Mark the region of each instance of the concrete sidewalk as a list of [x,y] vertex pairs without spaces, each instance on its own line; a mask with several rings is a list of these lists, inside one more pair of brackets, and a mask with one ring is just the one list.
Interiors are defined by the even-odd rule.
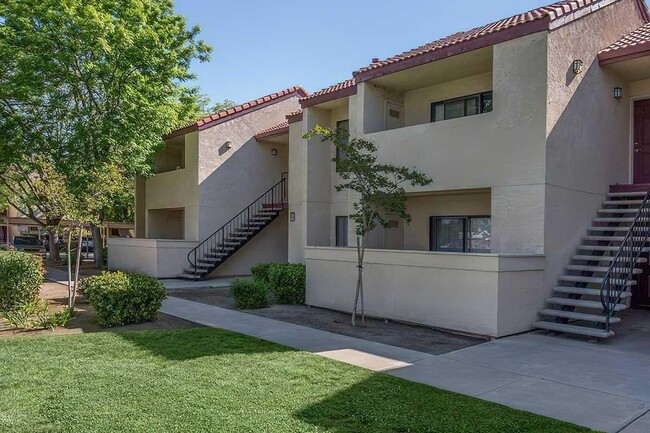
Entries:
[[166,300],[161,312],[207,326],[224,329],[256,337],[364,368],[513,407],[607,432],[646,433],[650,431],[650,355],[646,353],[628,353],[590,343],[563,339],[536,334],[528,334],[485,343],[441,356],[437,356],[337,334],[226,309],[171,297]]

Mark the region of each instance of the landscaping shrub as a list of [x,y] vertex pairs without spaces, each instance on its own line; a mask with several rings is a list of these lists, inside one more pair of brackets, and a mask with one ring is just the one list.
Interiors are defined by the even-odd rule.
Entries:
[[27,253],[16,251],[0,251],[0,311],[5,312],[10,311],[22,305],[33,301],[38,297],[39,289],[43,282],[43,268],[42,259],[38,256]]
[[80,291],[95,309],[97,313],[97,322],[102,326],[111,327],[157,320],[157,315],[163,301],[166,297],[164,286],[153,277],[134,273],[114,272],[105,272],[100,275],[86,278],[81,281]]
[[269,303],[267,287],[264,282],[258,279],[248,280],[236,279],[231,284],[230,291],[234,298],[235,298],[237,307],[241,309],[257,309],[267,307]]
[[271,292],[274,296],[275,300],[278,304],[302,304],[305,300],[305,279],[306,273],[305,266],[301,264],[278,263],[270,266],[269,273],[269,287]]
[[251,268],[251,273],[254,279],[258,280],[264,283],[268,287],[270,283],[269,273],[271,268],[277,263],[262,263],[256,265]]

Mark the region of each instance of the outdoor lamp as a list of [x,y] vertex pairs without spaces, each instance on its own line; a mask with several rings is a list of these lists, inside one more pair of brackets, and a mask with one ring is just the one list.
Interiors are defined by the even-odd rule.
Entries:
[[278,150],[276,148],[272,148],[271,151],[271,155],[276,156],[278,155]]
[[576,74],[577,75],[582,73],[584,64],[582,60],[578,59],[577,59],[573,61],[572,69],[575,75]]
[[621,100],[623,96],[622,94],[623,90],[621,87],[615,87],[614,90],[614,98],[617,100]]

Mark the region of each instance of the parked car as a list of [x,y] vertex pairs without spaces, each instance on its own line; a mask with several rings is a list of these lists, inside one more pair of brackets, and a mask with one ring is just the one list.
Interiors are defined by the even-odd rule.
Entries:
[[[66,245],[64,239],[60,236],[56,243],[59,249],[59,251],[64,251]],[[46,237],[43,243],[45,249],[48,253],[50,251],[49,238]]]
[[21,251],[41,254],[45,254],[45,249],[41,241],[37,237],[31,236],[15,236],[12,245],[16,250]]

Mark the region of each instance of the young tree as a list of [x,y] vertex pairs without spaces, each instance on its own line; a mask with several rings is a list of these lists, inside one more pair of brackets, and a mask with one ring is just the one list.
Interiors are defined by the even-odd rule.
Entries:
[[414,169],[377,161],[377,148],[372,142],[360,139],[350,139],[347,130],[332,130],[317,126],[305,134],[305,138],[320,136],[322,140],[331,142],[338,148],[337,156],[333,160],[343,181],[335,187],[337,191],[349,190],[356,193],[357,198],[354,204],[354,212],[350,217],[355,225],[357,257],[357,280],[351,325],[356,326],[356,319],[360,312],[362,323],[365,318],[363,281],[364,261],[368,236],[370,232],[379,226],[389,228],[389,222],[386,218],[387,213],[397,214],[408,224],[411,220],[411,215],[407,212],[406,203],[407,197],[403,185],[424,186],[434,182],[428,176]]
[[[150,173],[151,156],[163,145],[161,138],[175,127],[193,119],[198,92],[184,84],[195,77],[189,71],[192,60],[208,61],[211,48],[198,39],[199,27],[188,29],[184,18],[174,13],[172,1],[165,0],[5,0],[0,3],[0,156],[0,173],[10,171],[26,178],[0,179],[21,201],[36,207],[47,208],[44,196],[30,191],[29,181],[33,168],[30,162],[33,155],[65,179],[67,191],[72,194],[84,193],[97,183],[93,176],[113,166],[128,179]],[[43,212],[44,218],[54,222],[58,215]],[[78,196],[72,203],[84,202]]]

